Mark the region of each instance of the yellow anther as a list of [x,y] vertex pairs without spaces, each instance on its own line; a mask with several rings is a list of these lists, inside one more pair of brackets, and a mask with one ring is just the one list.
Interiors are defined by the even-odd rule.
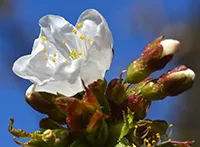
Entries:
[[79,54],[80,57],[82,54],[82,52],[80,50],[78,54]]
[[66,62],[68,62],[67,58],[65,61]]
[[159,139],[161,138],[160,135],[155,136]]
[[139,128],[138,127],[138,125],[135,125],[135,129]]
[[55,60],[53,57],[52,62],[56,62],[56,58]]
[[57,54],[55,53],[53,55],[55,58]]
[[83,35],[82,35],[80,35],[80,39],[82,39],[83,41],[84,37]]
[[73,58],[74,59],[78,59],[79,58],[76,52],[76,50],[72,49],[71,53],[68,53],[68,56]]
[[44,47],[42,50],[43,53],[46,53],[46,49]]
[[47,41],[46,40],[46,37],[45,36],[41,36],[42,43],[43,42]]
[[160,136],[160,133],[156,133],[156,136]]
[[160,138],[160,134],[158,132],[156,135],[156,138],[160,139],[158,138]]
[[71,31],[75,34],[77,34],[77,30],[75,29],[74,29]]
[[154,137],[156,136],[152,136],[152,139],[156,138]]
[[151,128],[151,126],[148,126],[149,131]]
[[84,26],[80,23],[76,26],[78,26],[78,28],[82,28]]
[[152,140],[152,144],[155,145],[156,143],[156,141],[154,140]]
[[169,137],[168,142],[172,142],[172,141]]
[[87,41],[90,43],[91,41],[91,39],[89,37]]
[[47,59],[45,56],[44,58],[45,62]]
[[76,50],[72,49],[71,54],[71,55],[74,59],[78,59],[78,56]]
[[148,139],[150,142],[151,138],[151,137],[149,137]]
[[151,147],[151,144],[149,143],[148,142],[147,147]]
[[169,126],[170,128],[173,127],[173,124],[170,124]]
[[65,45],[67,43],[64,41],[62,41],[62,44]]
[[149,140],[145,138],[144,141],[144,142],[148,143],[149,141]]

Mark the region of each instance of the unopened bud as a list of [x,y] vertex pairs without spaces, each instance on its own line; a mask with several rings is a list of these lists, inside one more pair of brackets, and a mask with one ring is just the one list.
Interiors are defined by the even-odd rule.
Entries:
[[34,84],[30,86],[27,90],[25,96],[26,101],[32,108],[41,113],[47,114],[47,112],[50,108],[51,109],[52,106],[51,105],[48,101],[49,100],[45,100],[44,97],[43,99],[40,93],[36,92],[35,91],[35,86]]
[[26,102],[35,110],[41,113],[46,114],[52,119],[56,121],[58,121],[62,123],[66,121],[65,120],[66,115],[61,111],[59,109],[54,103],[53,101],[57,96],[55,95],[42,92],[36,92],[35,90],[35,86],[33,83],[27,90],[25,96]]
[[118,79],[113,79],[109,82],[108,87],[106,93],[106,95],[109,101],[110,100],[115,101],[115,102],[120,103],[124,101],[126,97],[126,87],[122,84],[122,80]]
[[157,81],[159,85],[164,85],[164,87],[163,87],[170,97],[171,96],[175,96],[191,88],[193,84],[195,76],[195,72],[185,66],[181,65],[182,66],[177,67],[165,74]]
[[142,89],[142,95],[145,99],[154,100],[158,100],[163,99],[167,96],[175,96],[187,90],[192,87],[194,81],[195,75],[195,73],[190,69],[189,69],[185,66],[181,65],[168,72],[160,77],[159,79],[154,82],[152,81],[145,85]]
[[145,99],[141,96],[137,96],[134,94],[130,95],[127,99],[127,104],[129,109],[133,112],[134,112],[134,118],[137,119],[144,119],[151,104],[151,101],[149,101]]
[[129,65],[126,78],[126,82],[131,83],[137,83],[143,80],[150,75],[154,71],[163,69],[167,63],[171,60],[176,52],[177,52],[180,45],[180,42],[176,40],[169,39],[163,40],[163,38],[162,36],[158,38],[151,43],[146,46],[140,58],[133,62]]
[[123,84],[122,81],[123,81],[122,76],[124,72],[125,74],[126,70],[124,70],[120,73],[120,77],[115,79],[112,79],[109,83],[107,88],[106,95],[107,99],[113,101],[117,103],[120,103],[124,101],[127,97],[126,92],[129,86],[131,86],[127,83],[128,84]]

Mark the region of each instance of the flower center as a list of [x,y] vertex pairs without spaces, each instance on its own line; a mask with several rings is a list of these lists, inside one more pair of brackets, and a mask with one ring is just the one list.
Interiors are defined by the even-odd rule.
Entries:
[[159,133],[152,132],[151,130],[152,128],[150,126],[145,129],[147,130],[145,130],[143,135],[141,136],[137,136],[137,129],[140,127],[137,125],[135,125],[134,131],[133,133],[135,138],[139,138],[143,140],[143,146],[145,147],[160,146],[166,144],[170,142],[172,142],[171,138],[170,138],[172,134],[172,130],[173,124],[170,124],[168,127],[168,131],[166,133],[166,137],[165,135],[163,136]]
[[[80,58],[83,54],[83,52],[82,51],[78,51],[74,49],[70,49],[72,48],[66,43],[68,42],[64,41],[60,42],[67,48],[69,52],[68,54],[68,58],[65,59],[65,62],[69,62],[70,60],[74,60]],[[55,53],[47,54],[47,50],[48,49],[44,48],[43,47],[42,52],[47,56],[45,57],[44,58],[45,61],[50,61],[54,63],[58,61],[59,60],[55,60],[58,58],[59,54]],[[79,33],[78,32],[76,28],[73,28],[72,32],[73,32],[75,36],[76,34],[78,38],[83,41],[86,39],[87,39],[87,42],[90,43],[92,42],[91,38],[85,38],[85,36]],[[41,36],[41,40],[44,44],[47,40],[48,39],[44,36]],[[83,24],[80,23],[76,26],[80,29],[84,28],[83,27]],[[85,53],[84,54],[85,56]]]

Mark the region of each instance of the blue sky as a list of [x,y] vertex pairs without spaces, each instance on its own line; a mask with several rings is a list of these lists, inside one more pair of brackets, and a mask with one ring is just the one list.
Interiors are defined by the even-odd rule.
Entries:
[[[120,71],[127,68],[128,65],[139,56],[144,46],[156,37],[158,37],[154,34],[147,34],[147,37],[139,31],[132,26],[131,25],[132,16],[131,12],[132,6],[136,5],[139,1],[135,0],[109,0],[87,0],[83,1],[79,0],[72,1],[62,0],[51,1],[47,0],[19,0],[13,2],[12,11],[10,14],[1,13],[0,18],[0,51],[1,49],[0,58],[0,69],[2,76],[0,77],[1,105],[0,109],[1,113],[1,119],[0,123],[1,129],[1,146],[13,147],[18,146],[12,141],[12,137],[7,130],[10,116],[15,118],[15,128],[20,128],[29,131],[33,131],[38,129],[38,122],[40,118],[44,117],[44,116],[36,112],[29,107],[24,100],[24,94],[26,90],[31,83],[19,78],[13,74],[11,70],[13,62],[19,57],[30,52],[32,45],[34,39],[38,36],[39,32],[38,20],[43,16],[47,14],[56,14],[64,17],[73,24],[75,24],[78,17],[85,9],[94,8],[98,10],[106,19],[113,34],[115,55],[111,68],[106,77],[109,81],[112,78],[118,77]],[[177,0],[176,2],[172,0],[165,0],[163,7],[166,19],[177,21],[185,21],[189,17],[187,12],[189,11],[187,7],[188,1],[184,0]],[[177,101],[174,99],[165,99],[167,100],[157,102],[153,104],[149,112],[148,117],[155,119],[166,119],[170,121],[169,116],[172,114],[171,107],[176,107]],[[156,8],[156,1],[147,2],[152,9]],[[172,62],[168,67],[174,66]],[[146,3],[143,1],[139,3]],[[133,27],[133,31],[131,31]]]

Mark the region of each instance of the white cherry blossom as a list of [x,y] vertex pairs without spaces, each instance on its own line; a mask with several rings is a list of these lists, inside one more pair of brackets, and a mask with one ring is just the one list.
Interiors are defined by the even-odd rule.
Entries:
[[26,55],[21,57],[14,63],[13,68],[14,73],[20,77],[24,78],[29,80],[35,84],[35,90],[38,92],[43,91],[54,94],[59,93],[68,96],[72,96],[79,92],[83,90],[81,79],[88,85],[98,79],[104,78],[106,72],[109,68],[112,61],[113,54],[112,50],[113,46],[113,42],[112,35],[109,28],[107,23],[103,17],[100,13],[93,9],[88,9],[82,13],[78,19],[77,24],[74,26],[67,21],[62,17],[54,15],[47,15],[39,20],[39,24],[41,27],[40,35],[34,42],[32,51],[30,55]]

